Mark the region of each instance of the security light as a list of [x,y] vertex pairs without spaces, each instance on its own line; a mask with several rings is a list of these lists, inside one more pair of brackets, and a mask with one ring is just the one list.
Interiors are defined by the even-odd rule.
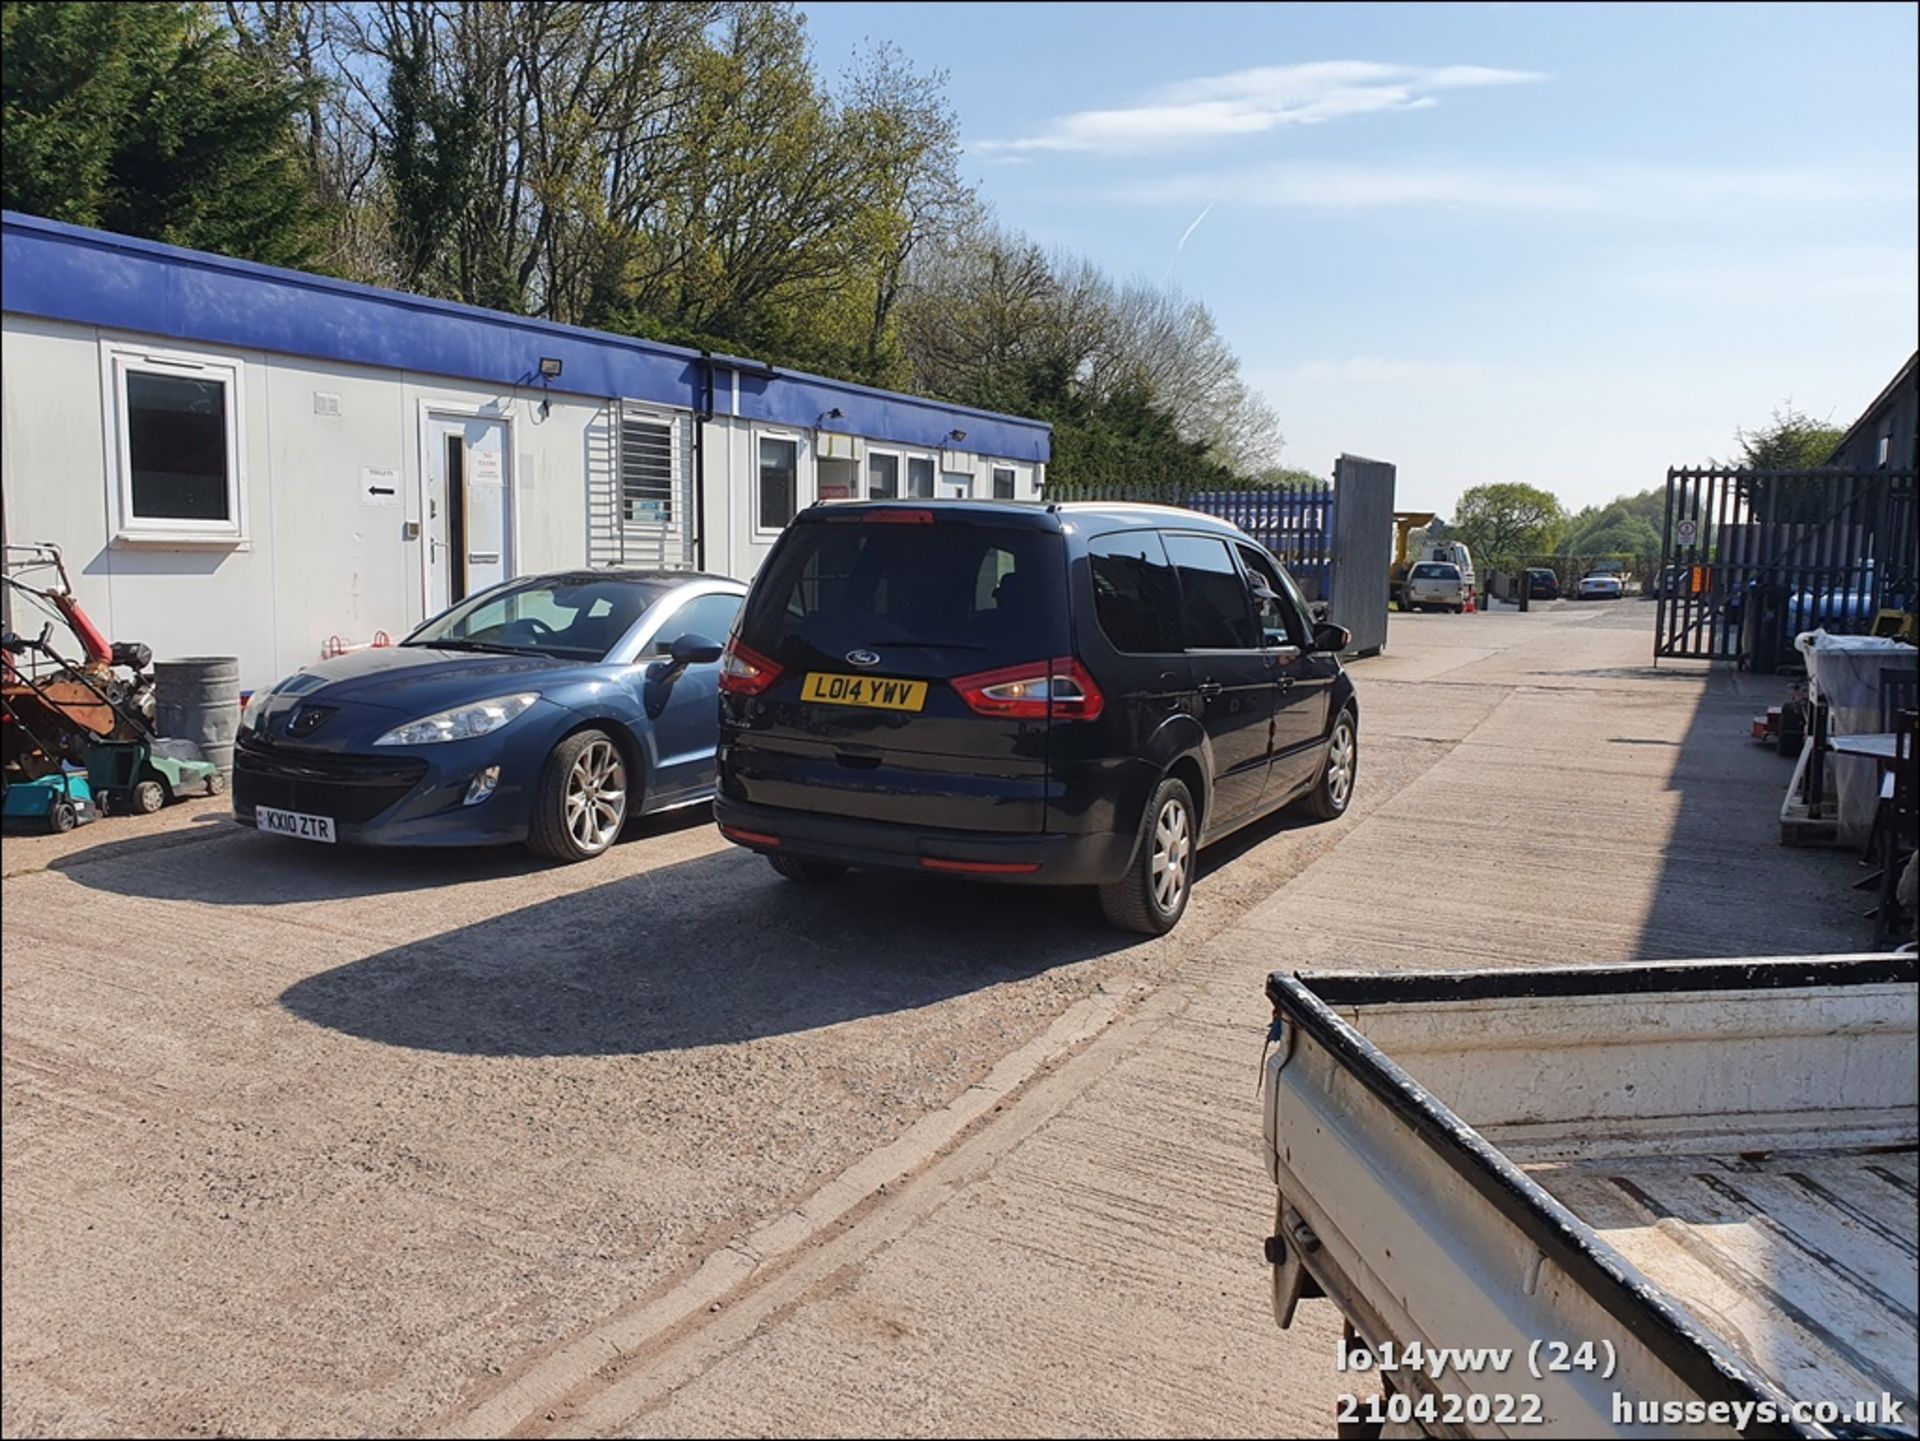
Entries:
[[563,363],[561,359],[553,357],[541,357],[538,363],[538,373],[545,379],[549,381],[560,377],[562,373]]
[[957,428],[949,432],[949,439],[956,443],[963,442],[966,438],[966,431]]

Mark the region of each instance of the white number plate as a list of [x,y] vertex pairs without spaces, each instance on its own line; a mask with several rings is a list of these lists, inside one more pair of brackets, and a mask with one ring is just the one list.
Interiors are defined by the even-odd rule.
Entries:
[[256,827],[262,831],[330,844],[336,841],[333,819],[261,806],[256,806]]

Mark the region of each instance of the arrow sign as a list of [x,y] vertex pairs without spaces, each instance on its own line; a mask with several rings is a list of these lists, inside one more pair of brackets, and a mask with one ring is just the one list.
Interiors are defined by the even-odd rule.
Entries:
[[362,468],[360,475],[362,504],[373,506],[394,506],[399,504],[399,474],[398,470],[379,468]]

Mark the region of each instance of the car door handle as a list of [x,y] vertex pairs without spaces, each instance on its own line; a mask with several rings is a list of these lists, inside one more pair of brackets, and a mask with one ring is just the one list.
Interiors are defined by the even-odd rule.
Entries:
[[1197,688],[1198,693],[1202,699],[1209,700],[1217,697],[1223,692],[1224,686],[1217,682],[1207,681],[1199,684]]

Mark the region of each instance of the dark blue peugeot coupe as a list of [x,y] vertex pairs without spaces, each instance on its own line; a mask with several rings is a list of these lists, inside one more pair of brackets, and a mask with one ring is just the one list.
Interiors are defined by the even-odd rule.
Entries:
[[584,860],[606,851],[629,817],[707,801],[714,791],[718,663],[746,587],[729,579],[681,572],[584,570],[515,579],[468,598],[392,647],[366,650],[310,664],[251,700],[236,746],[232,790],[236,820],[273,835],[323,843],[442,846],[521,842],[558,861]]

